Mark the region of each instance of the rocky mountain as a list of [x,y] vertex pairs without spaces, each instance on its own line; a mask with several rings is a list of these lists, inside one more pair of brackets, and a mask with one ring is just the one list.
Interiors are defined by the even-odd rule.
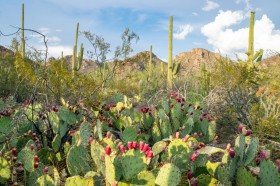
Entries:
[[221,58],[220,54],[212,52],[202,48],[193,48],[193,49],[187,52],[182,52],[175,56],[174,61],[176,62],[180,62],[181,64],[181,73],[184,73],[190,70],[194,72],[198,71],[199,70],[202,63],[206,64],[206,68],[212,66],[210,65],[218,59]]

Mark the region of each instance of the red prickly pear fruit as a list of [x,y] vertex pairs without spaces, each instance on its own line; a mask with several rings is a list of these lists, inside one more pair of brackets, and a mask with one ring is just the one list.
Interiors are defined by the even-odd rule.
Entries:
[[195,137],[199,136],[198,135],[196,132],[192,135]]
[[206,146],[205,143],[201,142],[199,144],[200,147],[205,147]]
[[25,106],[24,102],[23,104],[22,102],[22,108],[26,107]]
[[34,162],[38,162],[38,160],[39,160],[37,155],[33,155],[35,156],[33,158]]
[[171,103],[170,104],[170,108],[173,108],[174,105]]
[[252,132],[251,129],[248,129],[246,132],[245,136],[249,136]]
[[33,151],[34,149],[34,144],[31,144],[30,146],[30,150]]
[[232,144],[228,143],[226,149],[228,151],[230,151],[231,145]]
[[178,96],[175,100],[179,103],[181,102],[181,100]]
[[190,135],[186,135],[183,139],[183,141],[187,141],[190,137]]
[[14,147],[11,151],[12,156],[14,156],[16,152],[16,149]]
[[122,112],[125,108],[125,106],[122,106],[121,109]]
[[184,108],[182,106],[181,111],[184,111]]
[[260,156],[262,160],[266,160],[267,159],[266,152],[267,151],[262,150],[260,154]]
[[113,182],[111,186],[118,186],[118,184],[115,180],[115,182]]
[[203,137],[203,133],[201,133],[200,132],[199,137]]
[[137,134],[141,134],[141,129],[138,129]]
[[49,169],[47,166],[44,168],[44,173],[47,174]]
[[25,100],[25,105],[27,105],[31,102],[29,100]]
[[110,146],[106,146],[105,151],[106,154],[109,155],[111,154],[111,147]]
[[189,180],[191,180],[193,176],[192,172],[190,170],[187,174],[188,181]]
[[192,179],[191,182],[191,186],[198,186],[198,180],[196,179]]
[[176,132],[175,137],[178,139],[180,137],[180,133],[178,132]]
[[132,143],[132,147],[135,149],[137,149],[138,145],[136,141],[135,141]]
[[8,155],[6,158],[7,161],[10,161],[11,159],[10,155],[9,157]]
[[128,149],[132,149],[133,147],[132,146],[132,142],[130,141],[126,143],[128,144],[127,145]]
[[230,149],[229,154],[231,158],[234,158],[235,157],[235,153],[234,150]]
[[118,106],[115,104],[110,105],[113,107],[114,107]]
[[151,151],[149,151],[146,156],[147,158],[147,164],[149,165],[151,161],[151,160],[153,157],[153,152]]
[[190,161],[195,161],[195,159],[199,156],[197,155],[199,154],[195,153],[190,157]]
[[198,104],[197,109],[198,110],[201,108]]
[[280,159],[277,159],[276,162],[277,165],[280,166]]
[[15,176],[17,175],[17,172],[15,170],[11,173]]
[[119,148],[122,153],[126,152],[125,151],[125,149],[124,145],[120,145]]
[[185,102],[187,100],[183,97],[181,98],[182,102]]
[[144,152],[146,152],[149,148],[148,144],[145,144],[142,150]]
[[144,147],[145,143],[141,141],[139,147],[140,145],[140,150],[142,151]]
[[112,128],[113,127],[113,123],[109,123],[108,126]]
[[94,139],[95,138],[91,137],[89,139],[89,144],[91,144]]
[[106,138],[110,138],[111,133],[109,132],[111,131],[107,131],[106,136]]
[[13,159],[13,162],[16,162],[17,158],[18,157],[13,157],[12,161]]
[[238,127],[238,132],[241,133],[242,133],[242,131],[244,127],[244,125],[240,124]]

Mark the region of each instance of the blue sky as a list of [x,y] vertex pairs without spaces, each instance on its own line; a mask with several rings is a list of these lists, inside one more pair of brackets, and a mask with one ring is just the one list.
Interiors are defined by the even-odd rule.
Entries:
[[[104,37],[107,42],[111,43],[111,49],[112,53],[108,57],[112,56],[116,46],[121,44],[121,35],[126,26],[139,35],[140,39],[137,44],[132,45],[135,51],[132,55],[140,51],[149,50],[150,45],[153,45],[153,51],[160,59],[167,59],[167,46],[169,16],[173,15],[173,28],[174,32],[173,45],[173,56],[181,52],[189,51],[193,48],[205,48],[235,58],[235,55],[242,57],[247,48],[249,16],[250,11],[256,11],[255,21],[255,49],[263,48],[269,54],[272,52],[280,52],[280,37],[279,0],[260,0],[256,1],[250,0],[167,0],[0,0],[0,31],[6,34],[16,31],[12,26],[20,27],[21,23],[21,5],[24,1],[25,7],[25,28],[34,29],[46,35],[48,39],[49,52],[49,56],[53,56],[58,57],[63,50],[65,54],[72,54],[72,49],[74,42],[76,22],[80,22],[80,31],[90,31]],[[42,39],[32,32],[26,33],[28,47],[32,46],[38,49],[44,49]],[[0,45],[9,46],[11,41],[12,37],[5,37],[0,35]],[[78,42],[83,42],[86,50],[93,50],[87,40],[81,36]]]

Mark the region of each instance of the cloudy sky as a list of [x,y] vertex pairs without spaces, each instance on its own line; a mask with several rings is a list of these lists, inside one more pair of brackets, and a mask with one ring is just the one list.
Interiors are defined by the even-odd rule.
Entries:
[[[80,31],[90,31],[104,37],[107,42],[111,43],[111,49],[112,53],[108,57],[112,56],[116,46],[121,45],[121,35],[125,28],[128,27],[139,35],[140,39],[137,44],[133,43],[134,53],[146,50],[152,45],[154,53],[162,59],[167,59],[167,45],[169,16],[173,16],[173,27],[174,31],[173,50],[173,55],[190,50],[193,48],[205,48],[235,58],[236,54],[240,56],[246,51],[248,38],[248,28],[250,11],[256,11],[255,22],[255,50],[262,48],[269,53],[274,52],[280,52],[280,25],[279,12],[280,0],[274,0],[172,0],[57,0],[0,0],[0,31],[5,34],[10,34],[17,30],[11,26],[20,27],[21,23],[21,4],[25,3],[25,28],[37,30],[47,36],[49,49],[49,56],[59,57],[62,51],[66,54],[71,54],[74,42],[76,22],[80,22]],[[32,46],[38,49],[44,49],[42,39],[32,32],[26,33],[28,47]],[[0,45],[9,46],[11,41],[12,37],[0,35]],[[78,42],[83,42],[86,50],[92,50],[92,48],[87,40],[81,36]]]

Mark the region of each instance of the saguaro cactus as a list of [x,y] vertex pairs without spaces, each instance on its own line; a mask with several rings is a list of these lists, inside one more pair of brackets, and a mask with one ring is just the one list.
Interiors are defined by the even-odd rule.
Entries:
[[81,68],[81,66],[83,58],[83,50],[84,52],[83,44],[81,44],[79,53],[78,54],[77,56],[77,49],[78,37],[79,27],[79,23],[77,23],[76,29],[76,33],[75,42],[73,50],[72,63],[72,72],[73,74]]
[[22,21],[21,32],[21,51],[22,57],[25,57],[25,46],[24,31],[24,2],[22,5],[22,18],[21,23]]
[[173,73],[172,75],[173,71],[172,73],[173,68],[172,53],[172,46],[173,30],[173,16],[170,16],[169,28],[168,43],[168,67],[167,84],[168,88],[171,89],[172,87],[172,79]]
[[152,74],[152,44],[150,47],[150,54],[149,67],[149,75],[151,78]]
[[[247,62],[249,66],[248,67],[258,66],[259,65],[261,60],[262,60],[263,50],[261,49],[257,52],[254,55],[254,22],[255,12],[251,12],[250,17],[249,31],[248,44],[248,51],[246,53],[248,57],[248,58]],[[239,62],[244,63],[246,63],[240,59],[238,59]]]

